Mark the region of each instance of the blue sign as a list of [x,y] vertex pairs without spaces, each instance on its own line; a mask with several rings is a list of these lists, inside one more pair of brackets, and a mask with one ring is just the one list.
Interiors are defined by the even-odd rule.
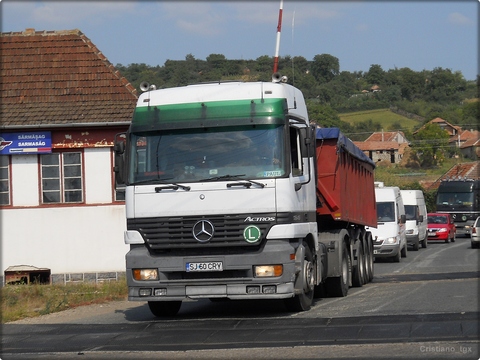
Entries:
[[45,131],[43,132],[33,132],[11,133],[0,133],[0,155],[27,154],[52,153],[51,131]]

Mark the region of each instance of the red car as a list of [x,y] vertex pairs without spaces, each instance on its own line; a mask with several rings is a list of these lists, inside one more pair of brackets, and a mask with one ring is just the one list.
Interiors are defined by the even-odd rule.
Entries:
[[450,241],[454,242],[456,234],[456,228],[453,219],[450,214],[440,213],[427,213],[428,225],[428,241],[444,241],[447,243]]

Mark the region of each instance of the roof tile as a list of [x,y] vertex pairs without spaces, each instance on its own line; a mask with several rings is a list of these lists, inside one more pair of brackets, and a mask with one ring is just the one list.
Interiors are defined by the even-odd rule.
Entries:
[[0,65],[1,87],[0,98],[1,104],[0,111],[1,127],[32,125],[39,125],[130,121],[137,98],[135,89],[114,67],[90,40],[80,30],[52,31],[36,31],[29,29],[23,32],[0,33],[1,58]]

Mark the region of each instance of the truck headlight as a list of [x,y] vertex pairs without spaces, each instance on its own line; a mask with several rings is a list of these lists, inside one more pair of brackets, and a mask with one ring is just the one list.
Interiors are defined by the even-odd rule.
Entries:
[[157,269],[133,269],[133,278],[138,281],[158,280],[158,273]]
[[407,236],[408,235],[410,235],[414,234],[414,230],[412,229],[410,229],[406,231]]
[[283,265],[267,265],[263,266],[254,266],[254,271],[255,277],[278,277],[282,275],[283,273]]

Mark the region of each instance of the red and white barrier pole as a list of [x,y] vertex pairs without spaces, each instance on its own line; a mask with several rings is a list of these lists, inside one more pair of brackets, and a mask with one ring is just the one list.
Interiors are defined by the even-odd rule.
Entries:
[[278,59],[279,55],[280,39],[282,20],[283,14],[283,0],[281,0],[280,3],[279,15],[278,20],[277,30],[276,45],[274,62],[273,73],[276,73],[278,70]]

